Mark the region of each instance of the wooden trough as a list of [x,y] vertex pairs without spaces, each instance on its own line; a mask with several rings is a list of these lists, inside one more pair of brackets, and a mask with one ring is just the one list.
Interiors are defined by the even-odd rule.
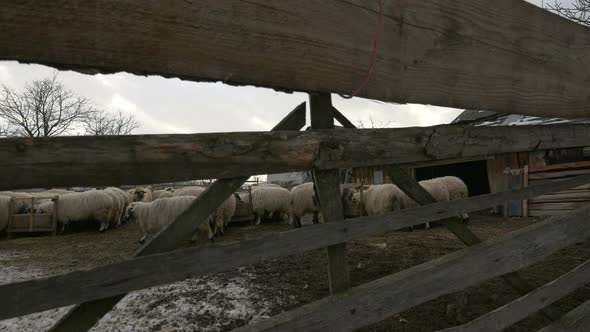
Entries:
[[[9,218],[6,232],[9,239],[13,233],[28,233],[49,232],[56,236],[57,228],[57,210],[59,198],[58,196],[49,196],[45,197],[12,197],[9,204]],[[52,213],[36,213],[35,207],[37,202],[42,199],[50,199],[54,205]],[[30,211],[27,213],[17,213],[15,208],[16,202],[23,202],[25,201],[30,201]]]

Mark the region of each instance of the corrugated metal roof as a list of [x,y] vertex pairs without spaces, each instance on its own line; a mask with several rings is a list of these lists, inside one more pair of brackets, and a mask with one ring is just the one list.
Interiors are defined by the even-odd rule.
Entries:
[[488,111],[483,111],[465,110],[450,123],[455,124],[469,124],[475,126],[502,126],[525,125],[544,125],[570,123],[571,124],[590,124],[590,118],[569,119],[557,118],[546,118],[514,114],[499,113]]

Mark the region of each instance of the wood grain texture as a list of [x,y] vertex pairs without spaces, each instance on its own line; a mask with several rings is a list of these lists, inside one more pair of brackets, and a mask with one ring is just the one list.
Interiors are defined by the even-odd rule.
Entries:
[[590,211],[590,206],[561,217],[556,217],[521,229],[504,236],[467,248],[389,276],[353,288],[345,294],[329,297],[270,318],[256,324],[237,329],[234,331],[351,331],[444,295],[472,286],[501,275],[521,269],[541,260],[560,249],[590,237],[590,229],[587,225],[587,216]]
[[6,300],[0,302],[0,319],[8,318],[48,309],[111,296],[122,293],[181,280],[188,277],[195,277],[228,270],[240,266],[257,263],[265,259],[296,254],[356,239],[401,229],[426,222],[452,217],[462,212],[477,211],[494,205],[511,198],[525,198],[530,196],[590,183],[590,175],[584,175],[576,178],[533,186],[519,190],[478,196],[462,200],[435,203],[414,209],[398,210],[383,216],[350,219],[340,222],[334,222],[273,234],[263,238],[225,245],[211,245],[201,248],[188,248],[165,253],[133,258],[129,260],[84,271],[80,271],[47,278],[36,279],[10,284],[0,285],[0,298]]
[[538,331],[541,332],[587,332],[590,328],[590,300],[585,302],[568,313],[558,321]]
[[462,325],[442,330],[446,332],[494,331],[501,331],[552,303],[557,301],[579,288],[590,282],[590,262],[587,261],[561,277],[545,285],[518,299],[492,311],[474,320]]
[[[314,188],[319,204],[319,209],[325,223],[330,222],[336,222],[344,220],[343,207],[340,189],[340,173],[338,168],[331,170],[313,170]],[[341,243],[327,247],[328,265],[328,274],[330,294],[333,294],[345,291],[350,288],[350,280],[348,262],[346,250],[346,243]],[[311,130],[324,129],[334,129],[334,117],[336,110],[332,105],[330,94],[310,94],[310,104]]]
[[141,75],[152,74],[190,79],[272,87],[280,89],[350,94],[366,78],[373,48],[373,37],[376,30],[380,30],[377,55],[371,78],[358,96],[402,103],[418,103],[470,109],[481,109],[543,116],[590,117],[589,92],[590,35],[588,29],[523,1],[505,0],[493,1],[482,0],[384,1],[381,26],[378,2],[351,0],[280,2],[212,0],[194,2],[175,0],[163,3],[156,1],[134,1],[64,0],[59,4],[2,0],[0,18],[0,59],[40,63],[64,69],[72,69],[88,73],[125,71]]
[[590,140],[590,125],[515,126],[509,127],[469,127],[447,125],[443,126],[416,128],[327,130],[310,131],[244,132],[202,134],[87,137],[62,137],[37,139],[23,138],[0,139],[0,158],[3,162],[0,174],[0,189],[75,186],[101,186],[131,184],[160,183],[208,178],[226,178],[304,170],[344,168],[374,165],[398,164],[445,159],[453,159],[541,149],[586,146]]

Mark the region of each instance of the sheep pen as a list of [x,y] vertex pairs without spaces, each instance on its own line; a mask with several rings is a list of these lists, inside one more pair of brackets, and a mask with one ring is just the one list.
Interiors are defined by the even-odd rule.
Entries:
[[[96,325],[93,331],[115,331],[123,329],[131,331],[149,331],[173,329],[228,331],[236,327],[327,296],[328,290],[325,267],[325,250],[319,249],[298,255],[284,257],[212,275],[139,291],[127,296],[123,303]],[[0,239],[0,283],[79,270],[123,260],[132,256],[139,246],[137,240],[143,235],[137,223],[125,223],[115,230],[99,234],[96,229],[57,236],[16,237],[10,240]],[[434,228],[428,231],[394,232],[348,242],[348,250],[352,284],[358,285],[436,258],[464,247],[445,228]],[[364,329],[368,331],[429,331],[441,329],[465,322],[514,299],[515,293],[501,279],[494,279],[480,285],[436,299]],[[590,242],[584,242],[561,251],[524,271],[535,284],[542,284],[580,264],[580,260],[590,258]],[[517,221],[486,213],[474,213],[469,227],[484,239],[492,238],[538,222],[542,218],[522,218]],[[290,231],[292,226],[279,223],[263,223],[259,225],[245,224],[231,224],[224,237],[216,238],[216,245],[261,237],[283,231]],[[0,331],[40,331],[59,315],[61,311],[49,311],[0,322]],[[557,303],[565,312],[590,298],[590,290],[582,289]],[[520,331],[534,331],[544,326],[542,318],[532,317],[515,326]],[[311,220],[303,220],[305,226],[313,227]]]

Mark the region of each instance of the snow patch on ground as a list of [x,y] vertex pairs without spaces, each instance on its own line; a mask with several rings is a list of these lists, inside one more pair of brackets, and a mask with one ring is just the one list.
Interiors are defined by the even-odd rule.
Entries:
[[[205,277],[190,279],[172,284],[129,293],[111,312],[104,316],[92,330],[96,332],[111,331],[123,332],[148,331],[227,331],[242,325],[269,317],[285,306],[296,302],[293,296],[288,296],[286,291],[282,291],[282,287],[271,287],[264,278],[257,280],[256,270],[252,267],[236,269],[228,272]],[[0,321],[0,332],[45,332],[73,306],[69,306]],[[9,283],[47,276],[46,272],[33,265],[14,264],[14,262],[32,261],[24,253],[0,251],[0,284]]]
[[[42,312],[0,321],[0,332],[6,332],[18,331],[29,332],[46,331],[67,311],[69,307],[54,309]],[[45,275],[42,271],[33,266],[29,266],[25,268],[17,268],[10,265],[12,261],[28,258],[23,255],[15,252],[0,252],[0,284],[16,282],[40,277]]]
[[272,298],[264,297],[262,285],[256,284],[256,276],[242,268],[239,273],[225,274],[187,280],[168,285],[135,292],[128,295],[116,306],[114,310],[105,316],[91,331],[113,331],[130,332],[155,330],[162,331],[226,331],[250,322],[254,322],[268,317],[273,309],[281,306],[284,302],[285,294],[278,293]]

